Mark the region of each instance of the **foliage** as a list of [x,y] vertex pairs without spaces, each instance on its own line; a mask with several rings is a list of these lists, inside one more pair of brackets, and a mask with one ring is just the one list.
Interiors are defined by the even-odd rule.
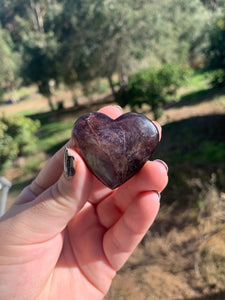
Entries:
[[211,81],[212,86],[218,88],[224,87],[225,85],[225,52],[224,48],[225,40],[225,4],[223,10],[217,14],[212,23],[209,37],[210,43],[208,48],[206,48],[207,62],[207,67],[212,70],[214,70]]
[[58,67],[56,58],[57,50],[57,44],[52,35],[43,34],[39,33],[34,33],[32,37],[28,41],[24,41],[23,52],[24,59],[23,66],[21,69],[21,73],[25,83],[28,84],[35,83],[38,85],[40,93],[47,97],[51,95],[51,87],[49,83],[52,79],[57,80],[58,76]]
[[211,83],[212,87],[218,88],[222,88],[225,87],[225,68],[223,69],[218,69],[214,71],[211,75]]
[[16,48],[20,51],[23,60],[21,64],[20,75],[23,79],[23,83],[28,84],[34,83],[38,85],[39,92],[48,98],[51,109],[54,109],[50,98],[52,91],[51,81],[53,80],[57,81],[58,67],[57,52],[58,46],[53,31],[55,16],[60,13],[61,6],[60,1],[54,0],[33,0],[23,1],[5,1],[0,8],[0,16],[2,24],[10,32]]
[[39,121],[34,121],[28,118],[21,116],[13,116],[11,117],[7,116],[3,116],[0,120],[0,171],[6,166],[8,162],[12,161],[18,157],[22,155],[26,155],[32,152],[35,148],[37,144],[37,138],[35,137],[35,133],[39,127]]
[[127,0],[122,2],[117,0],[103,1],[68,1],[64,2],[62,14],[58,16],[56,28],[56,35],[58,36],[60,56],[62,63],[61,74],[65,83],[73,85],[76,80],[83,82],[99,77],[105,77],[110,80],[113,74],[116,73],[120,76],[120,81],[123,82],[126,75],[131,71],[136,70],[144,59],[156,63],[174,63],[186,61],[187,59],[194,60],[201,50],[205,42],[205,36],[204,32],[205,24],[208,22],[209,14],[199,0],[189,1],[172,0],[150,1],[143,1],[139,4],[133,0]]
[[9,32],[17,48],[17,50],[21,50],[21,46],[23,46],[24,41],[28,40],[31,37],[33,33],[43,33],[50,32],[54,23],[54,19],[57,14],[60,13],[61,7],[61,1],[59,0],[17,0],[13,1],[9,0],[0,0],[0,18],[2,26]]
[[202,50],[207,44],[206,28],[214,12],[211,7],[215,0],[202,1],[198,0],[187,1],[183,0],[144,0],[138,2],[134,0],[126,0],[122,2],[118,0],[105,0],[101,1],[95,0],[37,0],[21,1],[0,0],[0,19],[2,26],[10,35],[14,43],[14,47],[21,55],[20,74],[25,83],[33,83],[37,84],[41,93],[49,98],[49,103],[52,109],[51,99],[52,89],[49,82],[64,83],[73,89],[77,80],[86,86],[92,80],[98,78],[107,78],[114,95],[115,91],[112,79],[114,73],[118,75],[121,86],[126,84],[128,74],[148,65],[160,65],[166,63],[188,63],[193,64],[197,61],[203,61],[203,54]]
[[210,42],[209,46],[206,50],[208,68],[213,69],[225,68],[225,52],[224,48],[225,40],[225,6],[223,10],[212,22],[212,27],[210,31]]
[[[58,21],[58,26],[56,30],[61,47],[60,48],[61,54],[66,53],[68,55],[61,55],[62,61],[62,73],[64,80],[67,84],[72,84],[77,80],[82,82],[99,77],[111,78],[112,74],[116,72],[122,75],[123,72],[128,69],[132,58],[139,56],[144,57],[144,51],[147,47],[146,43],[149,39],[148,28],[148,24],[143,22],[143,17],[145,2],[143,4],[143,8],[135,11],[136,1],[132,0],[127,0],[122,3],[118,0],[110,1],[87,1],[66,1],[63,8],[63,12]],[[142,22],[142,29],[140,27]]]
[[192,64],[199,60],[202,60],[202,53],[203,47],[205,47],[207,43],[207,38],[205,28],[211,17],[211,13],[202,5],[201,1],[197,0],[188,1],[182,0],[165,0],[161,1],[155,1],[154,5],[149,5],[149,9],[148,13],[152,14],[153,11],[155,16],[152,16],[152,23],[150,24],[152,33],[151,36],[152,42],[151,57],[155,56],[161,63],[179,63],[188,62]]
[[17,81],[16,76],[18,64],[18,58],[17,54],[13,51],[13,43],[11,38],[9,34],[6,30],[2,29],[0,25],[0,55],[1,59],[0,78],[0,99],[1,101],[1,97],[4,93],[4,92],[13,90],[17,85]]
[[201,1],[207,8],[215,11],[224,6],[224,0],[201,0]]
[[137,73],[130,77],[128,86],[120,91],[116,98],[116,102],[123,107],[130,104],[131,109],[134,110],[138,107],[141,108],[144,103],[150,106],[153,112],[156,119],[162,114],[164,105],[169,101],[173,99],[176,92],[179,87],[184,83],[187,78],[190,71],[188,67],[177,65],[164,64],[161,68],[148,68],[141,71]]

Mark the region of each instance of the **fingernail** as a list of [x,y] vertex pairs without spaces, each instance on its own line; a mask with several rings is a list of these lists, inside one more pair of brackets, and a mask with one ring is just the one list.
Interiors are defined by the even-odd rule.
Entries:
[[165,168],[168,173],[168,165],[163,161],[158,159],[154,160],[162,164]]
[[161,196],[161,195],[158,191],[154,190],[154,192],[158,195],[159,199],[160,202]]
[[114,106],[117,107],[122,113],[123,111],[123,110],[121,106],[117,105]]
[[66,177],[70,178],[68,177],[73,177],[75,174],[75,170],[74,166],[76,161],[75,158],[67,147],[66,146],[64,153],[64,172],[66,176]]

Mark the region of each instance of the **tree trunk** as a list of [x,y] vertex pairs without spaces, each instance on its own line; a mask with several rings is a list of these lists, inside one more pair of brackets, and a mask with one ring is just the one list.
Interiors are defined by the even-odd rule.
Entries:
[[33,23],[35,19],[34,27],[35,25],[36,30],[37,30],[42,33],[44,33],[44,25],[43,18],[41,10],[39,3],[35,3],[34,0],[30,0],[30,6],[33,12],[33,17],[34,15],[33,21]]
[[52,102],[52,98],[50,94],[47,98],[49,106],[52,112],[53,110],[54,112],[54,106]]
[[71,90],[71,99],[73,103],[74,108],[75,107],[78,107],[79,105],[78,98],[75,90],[73,87],[69,90]]
[[120,88],[122,88],[128,85],[128,78],[124,73],[122,66],[121,65],[120,71],[120,75],[119,73],[120,79]]
[[110,75],[106,78],[108,79],[111,90],[114,97],[116,97],[116,93],[113,83],[112,78]]

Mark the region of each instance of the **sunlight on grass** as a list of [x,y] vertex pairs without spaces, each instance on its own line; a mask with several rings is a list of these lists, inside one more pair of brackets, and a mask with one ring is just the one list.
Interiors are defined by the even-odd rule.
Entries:
[[44,109],[42,110],[38,108],[37,109],[33,108],[35,109],[27,109],[20,111],[14,114],[16,115],[23,116],[28,116],[29,118],[29,115],[34,115],[32,114],[39,113],[47,111]]
[[178,92],[179,99],[180,99],[184,96],[188,97],[188,94],[206,90],[210,88],[210,72],[204,72],[201,70],[196,70],[198,71],[194,71],[194,72],[189,78],[185,87],[182,87]]
[[[51,149],[55,149],[60,148],[60,147],[63,142],[70,139],[73,123],[71,122],[55,122],[44,125],[42,125],[40,130],[38,134],[39,138],[38,150],[42,151],[47,152],[52,152]],[[56,146],[61,145],[58,147]]]
[[37,86],[33,85],[34,86],[25,87],[21,87],[21,88],[17,90],[17,95],[21,98],[29,96],[32,94],[37,92],[38,90]]
[[210,76],[210,72],[204,72],[200,70],[201,71],[195,71],[193,75],[193,76],[190,77],[188,86],[190,86],[194,92],[195,91],[205,89],[209,87]]
[[7,101],[11,98],[12,94],[17,98],[19,99],[24,98],[30,96],[38,91],[38,89],[36,85],[31,85],[33,86],[22,87],[13,92],[9,93],[5,93],[4,98],[5,101]]

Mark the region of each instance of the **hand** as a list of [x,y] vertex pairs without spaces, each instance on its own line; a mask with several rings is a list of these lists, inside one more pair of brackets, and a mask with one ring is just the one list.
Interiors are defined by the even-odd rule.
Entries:
[[[73,150],[69,148],[70,153],[74,156],[75,175],[68,177],[63,170],[63,146],[49,161],[33,182],[24,189],[16,201],[8,211],[0,220],[0,291],[1,299],[22,299],[26,300],[39,299],[80,299],[102,299],[109,289],[112,279],[134,250],[156,217],[159,207],[159,194],[165,187],[168,181],[167,170],[163,163],[159,161],[147,162],[137,174],[119,188],[113,191],[107,188],[90,173],[80,156]],[[99,110],[113,118],[117,117],[122,113],[118,107],[109,106]],[[66,147],[72,147],[71,140]]]

